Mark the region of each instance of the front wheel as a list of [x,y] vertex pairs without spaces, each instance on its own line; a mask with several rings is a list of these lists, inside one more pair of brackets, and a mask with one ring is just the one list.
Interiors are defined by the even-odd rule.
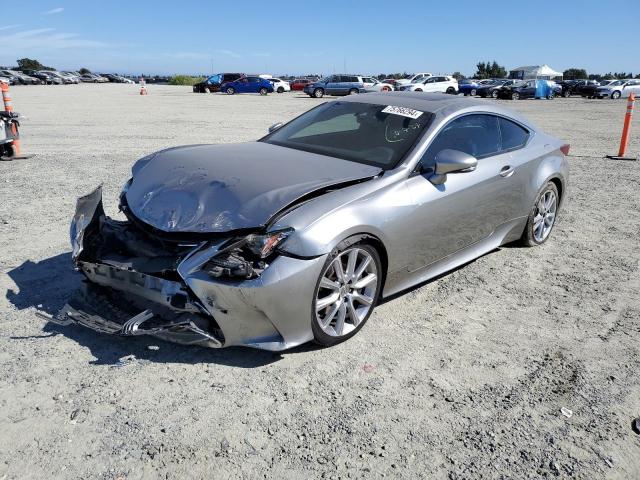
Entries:
[[350,95],[358,94],[360,92],[356,89],[350,89],[348,93]]
[[511,99],[514,100],[519,100],[520,96],[519,93],[515,92],[513,92],[511,96]]
[[570,97],[571,94],[570,91],[566,90],[568,91],[564,91],[562,94],[563,97],[566,98]]
[[532,247],[544,243],[548,238],[555,224],[556,216],[558,207],[559,197],[558,191],[556,186],[553,182],[549,182],[542,190],[538,196],[531,210],[521,241],[526,246]]
[[451,87],[449,87],[448,89],[447,87],[446,93],[452,95],[456,94],[456,92],[455,88]]
[[499,95],[497,90],[493,90],[495,91],[492,91],[491,95],[493,99],[497,99]]
[[280,94],[284,92],[284,87],[278,87],[277,92],[277,93],[281,93]]
[[313,96],[316,98],[322,98],[324,95],[324,91],[322,88],[318,88],[313,91]]
[[328,258],[317,282],[314,294],[311,323],[315,342],[325,346],[335,345],[346,340],[356,334],[365,324],[379,299],[382,275],[382,267],[378,251],[372,246],[365,243],[358,243],[353,245],[338,246]]
[[233,87],[229,87],[224,91],[229,95],[234,95],[235,93],[235,89]]
[[476,96],[477,90],[475,89],[471,89],[470,94],[472,96]]
[[260,87],[259,93],[260,95],[265,96],[269,93],[268,92],[267,88],[262,87],[261,89]]
[[617,91],[615,91],[611,94],[611,98],[614,99],[619,99],[621,96],[621,92]]

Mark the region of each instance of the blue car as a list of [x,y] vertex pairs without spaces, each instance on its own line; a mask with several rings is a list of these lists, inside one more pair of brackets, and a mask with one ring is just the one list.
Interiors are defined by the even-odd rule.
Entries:
[[465,96],[476,96],[477,92],[479,88],[494,82],[490,79],[481,80],[465,79],[460,81],[458,87],[459,93],[461,93]]
[[324,78],[317,82],[306,85],[303,91],[309,96],[317,98],[321,98],[325,95],[348,95],[366,92],[362,76],[354,75],[336,74]]
[[237,93],[258,93],[261,95],[266,95],[274,92],[273,84],[267,80],[257,76],[244,76],[234,81],[226,82],[221,85],[220,90],[230,95]]

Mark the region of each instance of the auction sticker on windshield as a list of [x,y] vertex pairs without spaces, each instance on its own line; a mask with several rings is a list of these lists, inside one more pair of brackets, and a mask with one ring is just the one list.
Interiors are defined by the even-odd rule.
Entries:
[[415,119],[419,118],[424,112],[408,108],[396,106],[388,106],[382,110],[382,113],[388,113],[392,114],[399,115],[410,118]]

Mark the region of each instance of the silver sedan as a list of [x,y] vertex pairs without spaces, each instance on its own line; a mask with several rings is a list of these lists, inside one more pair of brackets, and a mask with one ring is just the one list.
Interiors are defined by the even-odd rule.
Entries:
[[324,345],[333,345],[355,335],[367,322],[377,302],[466,263],[506,243],[518,242],[531,247],[548,241],[567,190],[569,145],[548,135],[514,112],[481,100],[437,94],[395,92],[383,94],[372,93],[324,103],[285,124],[275,124],[268,135],[258,141],[233,145],[192,145],[160,151],[137,161],[119,199],[127,221],[117,221],[104,215],[101,188],[79,199],[70,230],[74,266],[88,279],[55,320],[61,323],[78,323],[102,332],[123,335],[149,334],[177,342],[215,347],[242,345],[271,350],[283,350],[312,340]]

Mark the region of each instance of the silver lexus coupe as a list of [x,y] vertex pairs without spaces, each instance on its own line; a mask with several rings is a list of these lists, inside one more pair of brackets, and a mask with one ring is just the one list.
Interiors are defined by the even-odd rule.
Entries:
[[546,134],[514,112],[484,101],[441,94],[399,92],[363,94],[324,103],[285,124],[272,125],[268,135],[257,141],[232,145],[193,145],[167,149],[137,160],[119,198],[125,222],[104,215],[101,187],[79,199],[70,230],[74,265],[87,279],[54,320],[62,324],[77,323],[102,332],[121,335],[153,335],[176,342],[217,347],[240,345],[280,351],[312,340],[330,346],[351,337],[362,328],[380,299],[400,292],[472,260],[504,244],[517,241],[532,247],[548,240],[567,189],[569,145]]

